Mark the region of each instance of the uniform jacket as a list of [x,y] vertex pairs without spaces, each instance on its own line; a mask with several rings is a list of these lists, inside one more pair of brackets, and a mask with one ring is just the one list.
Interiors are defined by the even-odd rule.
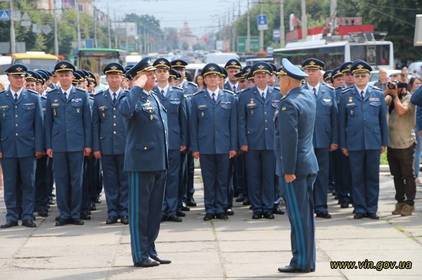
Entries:
[[237,112],[236,100],[234,95],[220,89],[216,102],[213,101],[206,89],[196,93],[192,98],[192,111],[190,121],[190,129],[191,145],[190,149],[194,152],[198,151],[203,154],[222,154],[227,153],[231,150],[237,150],[237,120],[236,116]]
[[52,149],[56,152],[72,152],[83,151],[84,148],[92,148],[92,138],[91,115],[88,98],[86,92],[73,86],[67,100],[66,99],[61,89],[61,88],[54,89],[47,94],[45,125],[46,135],[46,149]]
[[142,88],[135,86],[131,90],[126,96],[122,98],[119,109],[121,113],[127,120],[127,132],[124,167],[124,171],[139,172],[166,171],[168,165],[168,142],[167,115],[166,110],[155,95],[146,93]]
[[383,92],[373,86],[368,86],[364,100],[361,96],[356,87],[350,87],[345,90],[341,98],[340,105],[340,144],[341,148],[346,148],[351,151],[368,150],[378,150],[383,146],[387,146],[388,142],[388,127],[386,119],[387,110],[385,105]]
[[0,94],[0,150],[4,158],[17,158],[35,156],[35,152],[40,152],[44,151],[43,119],[41,103],[40,99],[34,91],[23,89],[16,102],[15,102],[11,92],[7,90]]
[[105,155],[122,155],[125,151],[125,147],[127,131],[127,125],[126,120],[119,111],[119,106],[122,101],[128,92],[122,90],[119,94],[119,98],[113,103],[112,97],[110,92],[108,89],[98,93],[94,98],[92,121],[93,123],[93,147],[94,151],[100,151]]

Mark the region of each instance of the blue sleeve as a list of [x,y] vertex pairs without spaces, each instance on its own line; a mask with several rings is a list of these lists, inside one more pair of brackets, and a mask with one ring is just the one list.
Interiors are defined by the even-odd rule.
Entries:
[[120,112],[125,118],[130,119],[134,115],[136,106],[136,102],[138,101],[138,97],[142,91],[141,87],[136,86],[134,87],[133,87],[120,104],[119,109]]
[[91,115],[91,111],[88,98],[85,94],[84,101],[83,121],[85,133],[85,140],[84,138],[85,143],[84,147],[87,148],[91,148],[92,146],[92,128]]
[[[387,146],[388,144],[388,132],[387,113],[387,107],[385,103],[386,102],[381,102],[381,107],[380,114],[379,118],[380,118],[381,137],[382,137],[381,141],[381,145],[383,146]],[[380,92],[380,100],[383,100],[384,96],[383,93]]]
[[345,97],[344,95],[340,95],[339,100],[339,125],[338,124],[339,130],[339,140],[340,148],[347,148],[346,145],[346,134],[347,118],[345,102]]
[[421,86],[412,94],[411,99],[411,103],[413,103],[413,104],[418,106],[422,106],[422,86]]
[[195,103],[196,103],[194,98],[192,98],[191,101],[191,106],[189,122],[190,126],[190,150],[193,152],[197,152],[199,151],[199,147],[197,139],[198,120],[197,115],[197,107]]
[[44,122],[45,134],[45,145],[46,149],[52,149],[52,145],[51,140],[52,135],[53,119],[51,105],[51,99],[48,95],[47,97],[46,104],[45,118]]
[[237,108],[238,112],[238,132],[239,144],[240,146],[244,145],[248,145],[246,134],[246,119],[247,115],[246,108],[244,100],[246,98],[242,98],[242,96],[240,96]]
[[181,97],[181,102],[180,104],[181,108],[179,115],[179,119],[181,130],[181,145],[183,145],[187,146],[188,144],[188,123],[187,102],[182,92]]
[[282,140],[282,145],[281,150],[283,162],[284,172],[286,174],[296,174],[297,155],[298,137],[298,121],[299,115],[298,111],[293,104],[287,101],[284,101],[279,112],[280,132],[280,138],[285,140]]
[[418,131],[422,130],[422,107],[420,106],[416,106],[416,130]]
[[93,145],[93,151],[101,151],[100,146],[100,121],[98,111],[98,105],[96,100],[95,99],[93,104],[92,111],[92,125]]
[[43,152],[45,147],[44,144],[44,135],[43,118],[43,114],[40,97],[36,95],[36,101],[35,122],[35,151],[38,152]]
[[233,105],[231,109],[230,126],[231,139],[230,150],[236,151],[238,148],[238,141],[237,130],[238,132],[237,123],[237,102],[236,98],[234,98],[232,99]]
[[333,103],[331,114],[331,144],[337,144],[339,143],[338,134],[338,106],[336,100],[336,95],[334,90],[331,91]]

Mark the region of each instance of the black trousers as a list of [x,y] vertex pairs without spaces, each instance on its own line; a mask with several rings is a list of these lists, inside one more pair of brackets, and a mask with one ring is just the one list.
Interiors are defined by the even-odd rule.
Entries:
[[395,149],[388,147],[387,154],[388,161],[389,163],[390,171],[394,178],[394,183],[396,192],[395,199],[399,202],[404,202],[412,206],[414,205],[414,201],[416,193],[415,173],[413,164],[414,160],[415,144],[414,144],[408,148],[402,149]]

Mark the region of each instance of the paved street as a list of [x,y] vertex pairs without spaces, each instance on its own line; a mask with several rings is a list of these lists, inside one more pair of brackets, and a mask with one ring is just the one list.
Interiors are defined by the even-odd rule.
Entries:
[[[85,226],[54,227],[55,208],[46,220],[37,217],[38,228],[34,229],[19,227],[0,231],[0,279],[48,279],[53,280],[102,279],[282,279],[356,279],[422,279],[422,224],[421,197],[416,202],[417,211],[413,217],[391,217],[394,191],[391,179],[388,175],[381,175],[380,220],[376,221],[365,219],[357,221],[352,218],[351,209],[340,209],[330,197],[330,208],[334,218],[330,220],[317,220],[317,272],[306,274],[281,274],[277,272],[277,267],[288,263],[291,256],[290,249],[290,231],[287,215],[277,216],[274,221],[265,220],[253,221],[247,207],[235,206],[235,216],[228,221],[202,222],[203,212],[202,204],[189,213],[183,223],[163,223],[157,245],[161,256],[173,260],[172,264],[148,269],[134,268],[131,262],[128,226],[119,225],[105,225],[105,200],[93,214],[93,220],[87,222]],[[330,261],[365,261],[413,261],[413,267],[409,270],[385,270],[381,271],[360,269],[344,270],[335,270],[330,268]],[[202,202],[202,185],[198,177],[196,183],[197,188],[196,197],[198,202]],[[1,193],[1,215],[0,222],[4,223],[4,211],[3,194]],[[419,193],[422,188],[418,186]]]

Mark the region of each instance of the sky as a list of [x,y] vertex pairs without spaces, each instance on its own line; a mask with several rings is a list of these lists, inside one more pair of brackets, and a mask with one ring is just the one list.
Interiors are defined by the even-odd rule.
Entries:
[[247,0],[95,0],[95,5],[100,9],[106,12],[109,6],[111,18],[122,19],[126,13],[149,14],[153,15],[160,20],[161,27],[170,27],[181,28],[186,21],[197,36],[217,29],[219,22],[223,23],[223,19],[227,22],[229,10],[231,19],[234,7],[236,18],[239,13],[239,4],[240,6],[240,12],[244,13],[247,7]]

